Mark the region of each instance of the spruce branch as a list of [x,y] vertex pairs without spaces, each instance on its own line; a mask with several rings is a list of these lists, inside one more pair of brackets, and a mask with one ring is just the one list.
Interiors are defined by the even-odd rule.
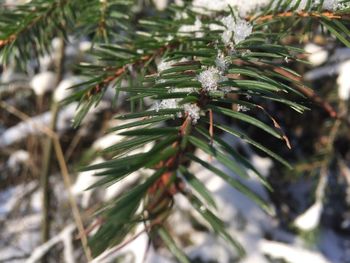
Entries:
[[[268,8],[257,15],[240,17],[235,10],[207,15],[181,7],[173,7],[158,17],[147,17],[137,20],[134,31],[125,26],[114,35],[109,33],[110,5],[107,1],[96,2],[86,13],[99,15],[80,20],[77,28],[86,26],[89,22],[94,25],[85,27],[93,39],[104,39],[95,45],[93,53],[98,60],[78,67],[82,74],[90,77],[83,83],[72,87],[76,92],[65,102],[80,101],[74,125],[79,125],[88,111],[99,103],[107,88],[114,87],[117,92],[127,92],[131,110],[120,114],[115,118],[127,121],[109,130],[124,139],[104,150],[111,158],[105,162],[84,167],[82,171],[98,170],[95,176],[101,176],[100,180],[91,187],[100,187],[118,182],[142,169],[149,171],[150,175],[143,176],[139,183],[110,203],[98,213],[99,221],[89,229],[80,231],[86,249],[86,234],[98,226],[96,234],[91,237],[90,242],[94,255],[98,255],[110,247],[122,247],[145,231],[153,238],[155,232],[181,262],[189,261],[168,233],[166,222],[171,213],[176,195],[183,195],[189,200],[193,207],[215,232],[235,248],[240,256],[244,256],[244,248],[225,230],[225,224],[210,210],[217,205],[211,194],[191,170],[191,163],[198,164],[253,200],[266,212],[272,214],[271,209],[264,199],[239,180],[250,178],[247,171],[251,171],[264,187],[271,189],[269,184],[248,158],[220,137],[220,133],[238,138],[264,152],[285,166],[290,167],[287,161],[264,145],[256,141],[238,127],[254,127],[265,134],[283,142],[291,150],[291,144],[279,121],[263,103],[283,104],[299,113],[309,109],[305,106],[307,98],[320,105],[332,117],[337,118],[337,112],[325,101],[303,84],[303,80],[292,68],[291,63],[304,63],[304,50],[282,42],[285,32],[279,32],[280,27],[290,25],[297,26],[312,19],[343,43],[349,46],[348,33],[348,14],[336,11],[320,11],[322,5],[311,6],[310,0],[304,11],[295,11],[301,3],[287,9],[291,1],[284,2],[282,7]],[[124,240],[140,222],[149,227],[125,242]],[[9,34],[0,44],[5,47],[14,43],[26,30],[17,35]],[[198,158],[196,150],[201,150],[210,160],[214,160],[226,169],[221,170],[209,161]],[[122,22],[133,20],[119,13]],[[29,31],[43,20],[44,16],[29,27]],[[154,102],[145,109],[145,100]],[[276,21],[281,23],[277,26],[268,27]],[[309,33],[300,28],[300,34]],[[262,115],[266,121],[259,120]],[[84,10],[79,10],[80,14],[84,14]],[[115,1],[116,7],[121,2]],[[122,85],[122,81],[130,83]]]
[[7,32],[4,39],[0,39],[0,48],[13,43],[23,34],[33,29],[39,23],[48,18],[59,8],[63,8],[70,1],[66,0],[61,0],[59,1],[51,1],[51,5],[46,7],[47,3],[40,3],[45,5],[41,7],[39,2],[32,5],[34,7],[28,6],[26,11],[31,13],[32,19],[27,19],[29,18],[28,13],[20,14],[18,15],[22,16],[22,21],[15,22],[23,27],[15,27],[11,30]]
[[349,18],[349,16],[345,14],[339,14],[336,12],[324,11],[326,12],[316,12],[312,11],[312,12],[303,11],[299,11],[295,12],[290,11],[288,12],[283,12],[275,14],[272,14],[255,17],[249,17],[248,20],[253,21],[261,22],[275,20],[273,19],[286,18],[293,18],[297,17],[306,18],[322,18],[335,19],[339,19],[344,20]]

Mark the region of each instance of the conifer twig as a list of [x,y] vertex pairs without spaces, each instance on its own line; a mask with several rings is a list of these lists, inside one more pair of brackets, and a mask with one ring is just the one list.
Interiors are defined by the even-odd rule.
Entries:
[[[47,12],[35,18],[31,21],[24,27],[17,32],[14,33],[9,36],[5,39],[0,40],[0,48],[1,48],[12,43],[17,40],[17,39],[21,34],[30,29],[43,19],[51,15],[51,14],[57,7],[62,6],[63,6],[68,3],[68,0],[63,0],[61,1],[55,1],[52,5],[52,6],[48,8]],[[37,11],[34,8],[33,12]]]
[[330,19],[341,19],[344,17],[340,14],[336,14],[328,11],[320,13],[321,12],[311,12],[301,11],[297,12],[287,11],[289,12],[284,12],[280,13],[267,15],[259,17],[248,17],[248,20],[255,20],[256,18],[256,21],[261,22],[275,18],[281,18],[294,17],[296,16],[305,18],[309,17],[313,17],[317,18],[326,17]]
[[[49,179],[50,175],[53,143],[53,139],[49,137],[44,139],[43,162],[41,177],[42,196],[43,208],[42,236],[43,243],[50,239],[50,207],[51,193],[49,185],[50,185]],[[55,85],[57,87],[63,76],[63,69],[65,53],[65,42],[63,37],[60,37],[60,48],[57,60],[56,62],[57,66],[57,75]],[[59,103],[53,100],[51,106],[51,116],[50,129],[55,131],[56,125],[59,109]]]

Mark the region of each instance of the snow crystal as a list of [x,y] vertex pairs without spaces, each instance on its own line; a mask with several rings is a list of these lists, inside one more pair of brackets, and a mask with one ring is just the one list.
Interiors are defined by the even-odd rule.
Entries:
[[290,3],[289,7],[290,5],[290,8],[294,7],[297,3],[298,5],[298,6],[296,10],[299,11],[301,11],[305,9],[307,5],[308,1],[309,0],[301,0],[299,3],[299,0],[294,0]]
[[221,72],[225,72],[227,69],[229,65],[229,61],[225,58],[224,54],[220,53],[219,53],[215,60],[216,66]]
[[237,107],[237,111],[240,112],[245,112],[250,110],[251,109],[244,105],[240,105],[240,103]]
[[[340,0],[324,0],[322,6],[324,10],[334,11],[339,9],[346,8],[348,4],[344,3],[343,2],[342,4]],[[287,8],[287,9],[296,8],[297,11],[302,11],[306,9],[308,2],[308,0],[301,0],[299,3],[299,0],[292,0],[289,4]],[[321,0],[311,1],[311,7],[317,8],[321,3]],[[277,1],[275,1],[272,7],[275,8],[277,7],[277,3],[280,6],[282,6],[283,2],[285,3],[288,1],[286,0],[280,3]]]
[[337,81],[339,87],[338,88],[338,95],[340,99],[344,100],[348,100],[350,96],[350,73],[349,75],[350,69],[350,60],[348,60],[348,61],[340,65],[339,74]]
[[222,24],[230,31],[234,31],[235,20],[232,15],[228,15],[230,16],[227,16],[221,19]]
[[221,37],[222,41],[226,46],[231,44],[232,32],[233,31],[226,30],[222,33]]
[[55,86],[56,78],[56,74],[52,72],[48,71],[37,74],[37,75],[34,76],[30,83],[30,85],[36,95],[41,96],[45,94],[46,92],[54,90]]
[[295,226],[301,230],[306,231],[310,231],[317,227],[320,221],[320,219],[323,208],[322,202],[319,201],[315,203],[308,209],[302,214],[296,218],[295,222]]
[[161,60],[157,65],[158,72],[160,72],[168,69],[172,67],[170,66],[176,62],[174,61],[169,61]]
[[335,10],[340,7],[340,1],[338,0],[324,0],[323,5],[323,9],[331,11]]
[[222,24],[228,29],[222,33],[221,38],[222,40],[225,45],[229,45],[232,37],[232,33],[234,36],[234,40],[235,44],[237,44],[244,40],[249,36],[251,35],[253,29],[252,25],[245,20],[243,19],[238,19],[236,22],[235,20],[232,16],[232,14],[221,19]]
[[156,111],[157,112],[162,109],[174,109],[178,107],[177,104],[177,100],[175,99],[167,99],[163,100],[159,101],[161,102],[157,101],[154,106],[154,107]]
[[186,104],[185,103],[184,108],[185,113],[189,115],[191,119],[193,124],[196,124],[197,122],[200,118],[200,108],[195,104]]
[[233,28],[234,36],[234,40],[235,44],[237,44],[244,40],[251,35],[253,27],[247,21],[243,20],[239,20],[234,26]]
[[213,91],[217,89],[218,83],[221,79],[220,73],[218,69],[214,67],[211,67],[201,72],[197,78],[200,83],[202,84],[202,88],[207,91]]

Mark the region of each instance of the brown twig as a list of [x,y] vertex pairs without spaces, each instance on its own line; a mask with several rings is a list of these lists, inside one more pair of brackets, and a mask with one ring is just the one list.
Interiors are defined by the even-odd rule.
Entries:
[[209,111],[209,120],[210,124],[209,129],[209,133],[211,140],[210,142],[212,146],[213,144],[214,131],[213,128],[213,114],[212,109],[207,110]]
[[[43,244],[49,240],[50,236],[51,221],[50,216],[50,201],[52,196],[52,192],[50,190],[50,182],[49,180],[52,161],[53,147],[53,139],[49,137],[44,138],[43,145],[43,157],[40,182],[41,181],[43,213],[42,218],[42,238]],[[55,86],[57,87],[63,76],[63,70],[65,55],[65,44],[63,36],[60,39],[61,46],[59,51],[59,55],[56,62],[57,70],[57,76],[55,82]],[[52,131],[55,131],[58,114],[60,108],[58,102],[53,100],[51,104],[51,110],[50,108],[51,118],[50,124],[49,126]],[[45,262],[48,259],[44,259]]]
[[[301,93],[313,102],[318,105],[322,108],[328,113],[330,117],[335,118],[337,118],[338,115],[335,109],[326,101],[321,97],[314,91],[312,89],[300,84],[301,85],[295,85],[295,89]],[[302,78],[295,75],[281,68],[275,67],[273,70],[277,73],[278,73],[290,79],[299,82],[303,81],[302,80]]]
[[[310,88],[302,84],[303,79],[300,77],[282,68],[270,64],[266,64],[262,62],[249,62],[237,59],[238,60],[233,61],[234,64],[239,65],[254,65],[256,66],[269,68],[275,72],[284,76],[288,78],[293,81],[297,82],[294,86],[295,89],[305,96],[311,101],[322,108],[325,112],[327,112],[330,117],[334,118],[338,118],[338,114],[336,110],[326,101]],[[228,77],[232,77],[231,73]]]
[[254,20],[260,22],[261,22],[275,18],[284,18],[293,17],[297,16],[305,18],[308,17],[313,17],[317,18],[326,17],[330,19],[340,19],[343,17],[342,15],[333,13],[328,11],[319,13],[320,12],[311,12],[301,11],[297,12],[287,11],[289,12],[284,12],[276,14],[272,14],[259,17],[249,17],[248,20]]
[[[73,213],[73,217],[77,226],[79,233],[81,237],[81,241],[84,252],[88,262],[92,260],[91,252],[88,246],[87,236],[86,236],[82,219],[81,218],[78,206],[74,197],[71,191],[71,187],[72,185],[68,170],[68,168],[64,158],[64,156],[60,142],[59,137],[55,132],[46,126],[42,126],[32,123],[32,125],[42,132],[48,136],[53,139],[53,143],[56,155],[59,165],[63,179],[66,190],[68,193],[69,202]],[[30,120],[30,116],[20,111],[11,105],[3,101],[0,101],[0,107],[7,111],[11,113],[20,119],[24,121]]]
[[[68,3],[68,0],[63,0],[65,1],[55,1],[52,5],[48,10],[47,12],[42,15],[37,17],[34,19],[28,24],[23,28],[17,32],[14,33],[5,39],[0,40],[0,48],[1,48],[12,43],[24,32],[31,29],[33,26],[43,19],[51,15],[52,12],[59,6],[63,6]],[[35,10],[32,11],[35,12]]]

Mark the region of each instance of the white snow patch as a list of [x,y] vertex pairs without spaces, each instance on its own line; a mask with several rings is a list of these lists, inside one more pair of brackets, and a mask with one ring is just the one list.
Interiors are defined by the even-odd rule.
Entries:
[[[75,230],[75,226],[72,224],[64,228],[59,234],[55,236],[47,242],[34,249],[34,250],[31,255],[25,262],[26,263],[35,263],[39,261],[50,249],[58,243],[62,241],[63,241],[64,245],[67,246],[65,245],[72,246],[67,243],[67,239],[69,238],[71,239],[72,232]],[[64,250],[65,248],[64,256],[66,261],[64,262],[70,263],[74,262],[74,255],[72,254],[67,254],[72,252],[70,247],[66,248],[65,246]]]
[[2,219],[6,218],[7,214],[12,211],[12,210],[17,203],[27,194],[34,190],[37,186],[38,185],[34,182],[30,182],[25,185],[19,185],[8,189],[4,191],[0,192],[0,219]]
[[58,102],[59,102],[65,99],[71,94],[72,94],[73,90],[69,88],[82,82],[81,78],[75,76],[71,76],[62,80],[57,87],[54,92],[54,100]]
[[262,157],[256,154],[252,154],[252,156],[250,156],[250,159],[254,167],[264,176],[268,176],[270,170],[273,166],[273,162],[270,158],[266,157]]
[[202,27],[202,23],[201,20],[197,17],[194,24],[192,25],[182,25],[178,30],[178,35],[182,36],[186,36],[190,34],[188,33],[195,33],[195,37],[198,38],[205,36],[203,35],[205,34],[201,31]]
[[340,1],[338,0],[324,0],[323,5],[323,9],[330,10],[328,11],[333,11],[341,7]]
[[305,46],[305,50],[308,54],[309,53],[308,59],[314,66],[318,66],[322,64],[327,61],[328,56],[328,52],[325,50],[324,50],[322,46],[317,45],[313,43],[309,43]]
[[[85,190],[88,188],[92,185],[97,182],[102,178],[94,175],[100,170],[89,170],[91,171],[87,171],[81,172],[79,173],[75,182],[71,190],[72,190],[72,194],[76,196],[82,196],[81,203],[82,207],[84,208],[88,207],[90,199],[94,190],[94,189]],[[102,163],[105,161],[103,158],[99,157],[93,161],[90,165],[93,165]]]
[[318,201],[315,203],[302,214],[297,217],[294,222],[295,226],[301,230],[306,231],[310,231],[314,229],[318,226],[320,221],[321,215],[323,209],[323,205],[321,201]]
[[340,65],[339,74],[337,81],[338,87],[338,95],[340,99],[344,100],[348,100],[350,96],[350,60],[347,61]]
[[[119,256],[126,255],[130,253],[132,255],[127,258],[126,262],[143,263],[144,258],[146,254],[149,238],[146,232],[140,235],[135,239],[130,242],[125,246],[117,251],[114,247],[107,250],[97,257],[90,262],[93,263],[108,263],[112,261]],[[147,258],[146,263],[174,263],[171,261],[166,258],[161,256],[158,251],[155,251],[152,244],[147,254]],[[140,223],[136,229],[135,233],[140,233],[143,229],[143,225]],[[129,240],[132,236],[127,236],[125,240]]]
[[250,13],[254,11],[258,11],[261,8],[267,5],[270,1],[271,0],[248,0],[250,1],[244,0],[222,0],[218,1],[208,0],[194,0],[193,3],[194,10],[204,13],[209,13],[221,11],[225,11],[229,10],[229,6],[233,7],[233,9],[237,12],[240,17],[244,17],[248,15]]
[[318,253],[302,248],[296,247],[295,245],[291,245],[274,241],[263,240],[259,244],[259,249],[265,254],[277,259],[283,259],[290,263],[310,262],[315,263],[331,263],[325,257]]
[[[43,130],[47,128],[51,120],[51,112],[45,112],[44,114],[38,115],[27,120],[21,122],[16,125],[9,128],[3,133],[0,136],[0,147],[6,147],[10,145],[18,142],[22,140],[28,136],[28,135],[41,134]],[[71,120],[74,116],[75,109],[77,104],[71,104],[64,108],[59,112],[57,122],[57,131],[63,131],[67,129],[71,124]]]
[[52,91],[55,89],[56,85],[56,74],[52,72],[48,71],[37,74],[33,77],[30,83],[30,85],[34,92],[37,96],[41,96],[45,94],[47,92]]
[[153,2],[158,10],[164,10],[168,5],[168,0],[153,0]]
[[93,143],[92,148],[98,151],[101,150],[107,149],[107,148],[116,144],[120,142],[124,137],[122,136],[111,133],[110,133],[103,136],[98,139]]
[[92,42],[87,40],[84,40],[80,42],[79,45],[79,51],[82,52],[86,52],[91,50],[92,46]]
[[118,196],[122,193],[138,180],[140,179],[141,173],[137,171],[138,172],[134,172],[128,175],[120,181],[117,182],[105,189],[103,199],[104,201],[108,201]]
[[18,166],[18,165],[27,163],[30,159],[30,156],[28,152],[24,150],[18,150],[11,154],[7,162],[7,165],[10,169],[15,170]]

